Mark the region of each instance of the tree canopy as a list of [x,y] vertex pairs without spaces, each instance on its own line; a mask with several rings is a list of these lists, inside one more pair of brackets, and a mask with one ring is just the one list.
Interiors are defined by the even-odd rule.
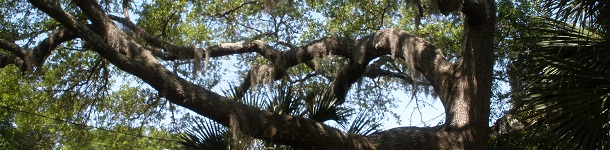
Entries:
[[[81,0],[77,1],[21,0],[3,0],[0,9],[0,92],[2,145],[9,145],[16,149],[37,148],[111,147],[119,149],[140,148],[177,148],[175,141],[181,141],[183,146],[246,149],[266,148],[273,149],[301,148],[306,149],[486,149],[513,137],[522,137],[515,148],[551,148],[604,149],[607,145],[607,52],[604,47],[607,39],[607,2],[593,0],[561,1],[424,0],[386,1],[293,1],[289,0],[241,1],[157,0],[137,1]],[[436,126],[418,127],[400,127],[383,130],[379,121],[405,113],[391,111],[399,100],[421,102],[420,95],[433,96],[443,104],[444,120]],[[490,115],[508,120],[511,115],[527,127],[493,135],[490,143]],[[124,144],[107,145],[108,136],[118,137]],[[395,97],[391,91],[408,92],[408,97]],[[39,143],[24,144],[24,138],[38,139]],[[500,86],[510,86],[513,91],[501,91]],[[504,105],[517,106],[503,113]],[[85,141],[97,141],[87,145]]]

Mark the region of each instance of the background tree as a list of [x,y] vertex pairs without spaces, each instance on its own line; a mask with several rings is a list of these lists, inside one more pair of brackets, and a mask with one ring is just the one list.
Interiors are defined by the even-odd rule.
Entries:
[[[0,98],[0,108],[2,112],[2,125],[0,129],[2,143],[6,144],[4,148],[9,149],[80,149],[84,148],[101,149],[107,148],[128,149],[153,149],[179,147],[174,141],[179,141],[172,134],[172,129],[167,126],[156,126],[148,118],[160,118],[154,115],[160,115],[168,111],[155,109],[165,108],[159,104],[152,104],[155,100],[147,96],[152,93],[125,86],[105,96],[100,95],[86,96],[71,93],[96,86],[89,83],[76,82],[78,85],[64,85],[56,82],[79,81],[78,79],[70,80],[72,76],[61,72],[72,72],[57,68],[48,70],[40,78],[50,78],[41,80],[34,78],[23,77],[16,66],[4,67],[0,74],[1,82],[0,93],[4,93]],[[89,80],[81,80],[85,82],[96,82]],[[68,64],[64,67],[73,67]],[[69,79],[57,79],[63,77]]]
[[[340,1],[323,2],[261,1],[204,2],[200,1],[166,1],[160,0],[134,7],[128,2],[122,2],[82,0],[71,2],[42,1],[14,2],[24,7],[11,7],[12,12],[39,10],[44,14],[20,26],[17,31],[6,31],[14,35],[0,41],[3,52],[0,56],[0,66],[5,67],[12,63],[26,73],[46,73],[38,72],[48,56],[63,49],[56,49],[60,45],[73,42],[81,46],[80,50],[93,53],[103,61],[113,65],[149,85],[168,101],[222,124],[235,132],[274,143],[309,149],[392,149],[416,148],[431,149],[487,149],[489,111],[489,99],[491,95],[495,16],[495,4],[492,0],[440,1],[430,1],[434,7],[418,7],[420,16],[423,8],[439,11],[444,14],[463,13],[463,35],[460,47],[450,58],[443,55],[443,51],[425,40],[397,29],[381,29],[396,26],[392,15],[398,16],[396,9],[405,7],[395,7],[397,2],[390,1],[345,3]],[[379,132],[368,136],[345,132],[319,122],[328,118],[316,117],[308,119],[291,114],[280,114],[260,109],[212,91],[212,87],[218,82],[218,72],[209,71],[220,68],[209,60],[228,56],[236,55],[245,69],[243,79],[235,89],[237,98],[244,97],[249,90],[271,89],[272,83],[284,79],[294,81],[311,73],[322,76],[301,85],[301,90],[313,90],[315,84],[330,84],[329,92],[337,104],[355,103],[362,106],[384,106],[386,101],[366,98],[351,102],[348,95],[353,85],[364,77],[393,76],[411,85],[413,89],[431,89],[444,105],[446,117],[445,123],[439,126],[422,128],[408,127],[397,128]],[[23,44],[23,38],[36,38],[40,32],[22,32],[27,30],[44,31],[45,35],[37,44],[29,43]],[[383,70],[394,61],[401,62],[405,69]],[[316,104],[315,97],[304,93],[304,103]],[[120,12],[130,8],[139,16],[134,24],[129,12]],[[328,15],[324,23],[316,21],[315,15]],[[386,107],[363,107],[370,110],[382,110]],[[41,27],[33,25],[45,23],[54,25]],[[233,43],[224,41],[244,41]]]

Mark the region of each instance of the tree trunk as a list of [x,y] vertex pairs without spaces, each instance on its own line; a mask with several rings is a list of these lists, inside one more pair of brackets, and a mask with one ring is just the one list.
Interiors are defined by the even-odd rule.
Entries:
[[384,149],[402,149],[406,148],[421,149],[488,149],[490,103],[494,58],[493,52],[494,48],[495,14],[495,6],[493,0],[465,0],[462,10],[464,18],[464,37],[462,53],[462,58],[455,65],[454,72],[450,75],[445,76],[441,79],[434,80],[426,76],[426,78],[432,82],[443,82],[439,86],[434,88],[439,95],[442,102],[445,108],[446,119],[445,124],[439,127],[429,128],[421,128],[403,127],[392,129],[375,134],[371,136],[377,142],[377,148]]
[[469,15],[465,15],[464,24],[464,34],[463,57],[456,73],[456,81],[448,92],[453,94],[446,96],[450,98],[444,101],[446,116],[446,123],[444,127],[444,131],[449,133],[450,144],[449,148],[451,149],[459,147],[465,149],[486,149],[488,144],[490,103],[493,66],[494,62],[493,49],[493,36],[495,21],[495,12],[487,18]]

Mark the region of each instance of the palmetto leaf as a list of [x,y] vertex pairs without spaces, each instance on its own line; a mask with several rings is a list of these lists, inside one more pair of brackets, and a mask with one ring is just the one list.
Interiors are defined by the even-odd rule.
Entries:
[[233,85],[233,88],[228,89],[223,91],[223,94],[233,99],[234,100],[246,105],[257,107],[263,107],[268,106],[267,95],[263,94],[265,93],[248,91],[244,93],[243,94],[240,90],[239,92]]
[[534,39],[529,54],[535,57],[528,63],[528,69],[534,72],[522,78],[528,85],[525,93],[527,97],[517,102],[517,107],[534,123],[528,127],[544,133],[532,132],[538,136],[545,135],[548,140],[543,143],[550,143],[563,148],[592,149],[603,149],[608,148],[610,126],[608,126],[610,119],[610,104],[606,102],[610,94],[610,72],[608,68],[610,60],[610,50],[606,48],[607,42],[598,35],[591,31],[576,27],[560,21],[544,18],[548,21],[545,27],[535,28],[533,32],[538,32],[541,36],[529,38]]
[[342,123],[346,121],[346,118],[350,115],[349,110],[338,105],[337,99],[329,88],[325,88],[319,92],[321,93],[309,93],[308,99],[307,97],[305,107],[307,111],[306,112],[310,119],[320,122],[324,122],[328,120],[333,120],[339,122],[337,123]]
[[359,113],[358,113],[347,129],[348,133],[351,133],[363,135],[368,135],[379,130],[380,126],[380,125],[375,119],[370,117],[366,112],[367,111],[363,111]]
[[293,115],[295,115],[299,109],[300,105],[299,101],[296,99],[295,94],[293,91],[293,87],[291,86],[286,85],[283,82],[281,86],[280,84],[280,88],[274,91],[272,96],[269,100],[270,105],[267,108],[267,110],[272,112],[276,114]]
[[219,124],[212,121],[200,119],[194,122],[195,123],[190,130],[186,130],[188,132],[181,137],[182,141],[180,143],[184,149],[193,149],[202,150],[206,149],[211,150],[221,150],[230,148],[229,134],[227,128]]
[[[291,115],[295,115],[300,108],[300,103],[294,96],[293,87],[283,82],[275,89],[264,89],[272,91],[270,93],[264,92],[248,91],[244,93],[240,93],[235,89],[239,88],[232,88],[224,91],[224,94],[243,104],[260,108],[261,109],[265,109],[275,114]],[[233,132],[221,126],[222,128],[212,129],[218,131],[222,131],[221,133],[217,132],[212,135],[217,135],[227,141],[219,141],[222,142],[229,142],[230,149],[290,149],[290,146],[276,144],[272,142],[257,140],[246,135]],[[206,131],[203,133],[211,133],[211,130],[202,130],[205,129],[200,127],[193,130],[196,131]],[[212,136],[212,139],[219,139]],[[216,123],[212,124],[220,126],[220,125]]]
[[607,25],[609,23],[610,7],[608,6],[610,3],[606,0],[546,0],[542,1],[544,6],[554,13],[557,18],[564,22],[572,22],[574,23],[579,22],[586,25],[595,27]]

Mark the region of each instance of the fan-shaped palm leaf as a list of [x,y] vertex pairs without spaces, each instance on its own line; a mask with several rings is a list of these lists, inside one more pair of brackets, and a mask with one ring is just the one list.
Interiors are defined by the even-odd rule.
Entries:
[[272,112],[276,114],[295,115],[299,109],[300,104],[299,103],[299,102],[294,95],[293,88],[292,86],[289,86],[284,83],[282,83],[279,89],[275,90],[274,91],[272,96],[269,101],[270,105],[268,105],[267,110]]
[[325,88],[320,91],[320,93],[316,93],[312,92],[308,94],[308,96],[305,101],[306,102],[305,107],[307,111],[308,117],[313,120],[320,122],[324,122],[329,120],[333,120],[339,123],[345,122],[347,117],[349,116],[349,110],[338,105],[337,99],[329,88]]
[[576,27],[560,21],[546,18],[547,26],[542,28],[536,28],[533,32],[539,32],[540,36],[534,38],[537,43],[529,45],[532,50],[528,53],[532,59],[528,64],[528,69],[535,71],[522,79],[529,84],[526,90],[526,98],[517,102],[517,106],[534,122],[532,128],[544,132],[548,140],[542,143],[549,143],[567,148],[590,149],[606,149],[609,139],[610,105],[607,101],[610,96],[610,72],[608,68],[610,60],[610,51],[606,47],[605,39],[591,31]]
[[233,99],[234,100],[246,105],[262,108],[264,108],[269,105],[267,96],[263,93],[259,92],[247,91],[246,92],[240,91],[235,86],[231,86],[234,87],[223,91],[223,94]]
[[227,128],[219,124],[212,121],[200,119],[194,122],[195,123],[190,130],[186,130],[188,132],[181,137],[182,141],[180,143],[184,149],[211,150],[222,150],[230,148],[229,135]]
[[351,123],[347,129],[346,129],[348,133],[351,133],[363,135],[368,135],[379,130],[380,126],[380,123],[375,120],[375,118],[371,118],[369,114],[368,115],[366,111],[361,111],[361,112],[357,114],[355,118],[351,121]]
[[562,21],[575,23],[579,22],[584,25],[591,26],[604,26],[609,24],[610,18],[610,3],[606,0],[543,0],[543,5],[556,15],[554,16],[558,18]]
[[[269,89],[271,92],[271,94],[267,94],[266,92],[250,91],[242,93],[238,92],[237,88],[233,88],[224,91],[224,94],[230,97],[232,97],[237,101],[242,103],[246,105],[257,107],[271,112],[277,114],[293,115],[299,110],[300,104],[298,100],[294,96],[293,87],[283,82],[275,89]],[[276,144],[272,142],[257,140],[242,134],[232,135],[233,136],[244,136],[236,139],[240,141],[234,141],[235,139],[231,138],[233,145],[232,149],[291,149],[291,147],[284,145]]]

